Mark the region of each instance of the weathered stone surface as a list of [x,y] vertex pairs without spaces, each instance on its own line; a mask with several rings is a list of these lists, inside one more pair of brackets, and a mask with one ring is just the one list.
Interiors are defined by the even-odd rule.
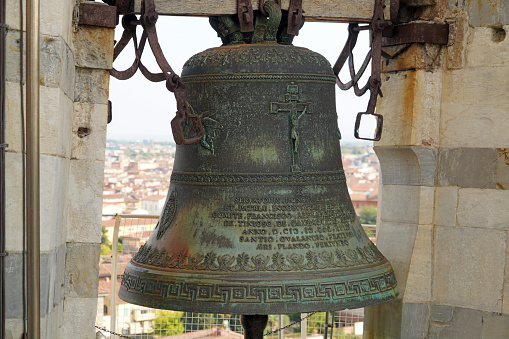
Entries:
[[504,24],[504,25],[508,25],[509,23],[509,3],[506,1],[501,1],[499,8],[500,20],[500,22]]
[[5,319],[6,332],[5,333],[5,339],[18,339],[23,338],[24,326],[24,320],[20,318],[16,319]]
[[111,69],[113,60],[114,34],[114,29],[105,28],[103,27],[81,26],[74,33],[75,58],[76,66],[86,68]]
[[467,68],[445,72],[443,80],[442,113],[440,119],[440,130],[441,146],[445,148],[467,147],[476,148],[483,148],[504,147],[509,144],[509,133],[506,132],[509,125],[509,116],[507,112],[509,108],[509,97],[507,93],[509,89],[509,79],[506,75],[509,71],[509,64],[505,63],[504,66]]
[[44,318],[41,319],[41,338],[58,338],[58,328],[61,320],[63,316],[63,301],[60,301],[51,312],[47,314]]
[[383,185],[381,189],[382,190],[384,206],[379,212],[381,221],[395,222],[400,223],[419,224],[419,218],[420,192],[420,186],[392,185]]
[[445,305],[431,305],[430,314],[430,320],[434,322],[437,322],[448,323],[453,321],[454,313],[454,308],[453,306]]
[[436,182],[437,154],[438,152],[436,148],[429,147],[425,147],[411,146],[412,149],[418,159],[420,172],[419,173],[419,184],[422,186],[435,186]]
[[[69,98],[73,98],[75,74],[73,55],[66,43],[59,37],[41,35],[39,40],[40,50],[40,85],[55,88],[61,88]],[[12,82],[19,83],[21,75],[20,66],[20,35],[19,31],[8,31],[6,38],[6,80]],[[24,53],[23,64],[24,68],[26,64],[25,53],[26,55],[26,34],[24,33],[24,44],[23,49]],[[23,80],[26,81],[26,71],[23,74]]]
[[507,10],[504,11],[505,0],[480,0],[476,1],[460,2],[461,6],[467,9],[470,20],[469,21],[470,25],[475,26],[489,26],[504,25],[509,24],[509,19],[505,13]]
[[435,249],[433,285],[433,302],[437,304],[443,304],[494,312],[500,312],[502,304],[502,288],[504,276],[505,250],[505,233],[500,231],[459,227],[435,226]]
[[443,186],[457,186],[465,188],[496,188],[495,182],[496,164],[498,154],[497,149],[491,148],[454,148],[452,149],[441,149],[439,155],[438,185]]
[[40,154],[65,157],[69,158],[70,154],[71,142],[70,138],[71,132],[73,108],[72,101],[58,88],[40,87]]
[[10,152],[22,153],[21,113],[20,102],[21,94],[20,96],[21,88],[19,83],[5,82],[5,141],[10,146],[6,149]]
[[395,338],[404,338],[401,336],[402,318],[402,311],[403,305],[401,299],[398,298],[389,302],[378,305],[365,308],[363,339]]
[[[439,68],[443,65],[444,55],[444,50],[442,46],[434,44],[412,44],[400,55],[394,59],[384,59],[382,66],[382,72],[390,72],[419,69],[426,70],[431,70]],[[399,46],[392,47],[386,47],[383,49],[391,55],[399,51],[403,47]]]
[[[71,46],[71,36],[74,1],[46,0],[40,10],[40,30],[42,34],[54,36],[59,36],[63,37],[67,44]],[[20,30],[20,0],[6,0],[6,13],[9,13],[6,17],[6,22],[10,30]],[[22,0],[22,6],[26,14],[26,0]],[[26,21],[24,16],[23,27],[26,27]]]
[[41,229],[41,251],[50,251],[59,246],[65,243],[66,233],[66,212],[67,192],[69,173],[69,160],[64,158],[49,156],[41,156],[40,161],[41,181],[40,185],[41,207],[40,211]]
[[[19,83],[21,74],[20,69],[20,31],[8,31],[6,35],[6,46],[5,50],[6,56],[6,64],[5,69],[6,81],[15,82]],[[23,65],[23,69],[26,69],[26,60],[25,56],[26,50],[26,35],[27,34],[23,33],[23,39],[24,43],[23,48],[24,52]],[[26,80],[26,72],[24,72],[23,77],[23,82],[27,81]],[[42,72],[42,68],[40,71]]]
[[391,263],[395,272],[398,284],[398,288],[400,292],[400,296],[404,296],[407,279],[415,241],[417,233],[418,226],[404,223],[399,223],[381,222],[378,230],[377,239],[377,247]]
[[72,99],[73,98],[75,69],[74,70],[73,62],[74,62],[72,53],[62,38],[43,36],[40,42],[40,56],[41,72],[40,83],[42,86],[53,87],[60,87],[68,97]]
[[53,36],[61,36],[66,41],[68,45],[71,45],[72,32],[73,28],[73,12],[75,8],[75,1],[69,0],[65,1],[57,0],[45,0],[43,5],[40,9],[40,27],[41,33]]
[[422,224],[428,225],[433,222],[434,210],[435,188],[433,187],[420,186],[419,213],[418,218],[419,222],[417,223]]
[[428,303],[407,303],[403,302],[401,329],[401,338],[410,339],[428,339],[429,320],[430,314],[429,310],[430,306]]
[[[50,312],[52,312],[55,306],[63,299],[64,293],[64,279],[63,281],[64,266],[59,266],[62,262],[62,258],[65,252],[65,245],[61,246],[62,247],[50,252],[41,253],[41,280],[40,291],[41,317],[45,316]],[[23,286],[22,282],[23,262],[23,254],[19,252],[9,252],[5,259],[5,270],[6,276],[5,284],[6,288],[9,292],[5,294],[6,309],[5,314],[6,318],[23,318]]]
[[[41,271],[40,276],[41,285],[40,294],[41,298],[40,299],[41,317],[46,315],[53,310],[53,295],[55,282],[54,277],[56,276],[56,272],[59,268],[56,267],[56,253],[51,252],[49,253],[41,253],[40,260]],[[51,296],[52,300],[48,300]]]
[[449,69],[458,69],[464,67],[466,63],[466,59],[465,55],[468,42],[469,25],[468,24],[468,17],[465,11],[461,11],[457,13],[456,12],[454,18],[448,20],[450,27],[450,33],[449,37],[453,39],[446,48],[446,67]]
[[[65,237],[65,229],[63,226],[63,218],[66,199],[65,200],[66,191],[62,188],[66,187],[66,181],[68,169],[68,160],[56,157],[41,156],[41,175],[45,179],[41,181],[41,251],[47,251],[52,250],[62,244]],[[22,159],[20,154],[6,153],[6,211],[6,245],[7,251],[21,251],[23,246],[22,197]]]
[[[503,288],[503,294],[505,297],[503,301],[502,308],[502,313],[507,314],[509,314],[509,298],[506,296],[509,296],[509,255],[507,252],[509,251],[509,247],[507,248],[506,248],[505,269]],[[506,237],[509,236],[509,232],[506,232]]]
[[23,319],[23,285],[21,284],[22,280],[23,264],[23,257],[22,253],[7,252],[10,254],[4,258],[5,286],[9,292],[5,294],[5,317],[9,319],[13,318],[18,319]]
[[379,160],[380,161],[381,173],[380,183],[386,185],[419,185],[419,166],[417,157],[410,147],[375,146],[374,149]]
[[[7,25],[11,30],[14,29],[20,30],[20,1],[16,0],[6,0],[6,13],[10,14],[6,16],[6,23]],[[26,0],[22,0],[23,8],[26,8]],[[23,27],[26,27],[26,21],[24,17],[23,23]]]
[[92,69],[76,67],[76,74],[75,93],[74,102],[85,102],[103,104],[107,104],[109,92],[109,80],[110,76],[107,70]]
[[432,260],[432,242],[433,238],[431,225],[419,225],[417,228],[417,232],[411,255],[407,281],[403,297],[404,303],[428,303],[431,299]]
[[[104,161],[104,151],[106,144],[106,135],[108,108],[107,105],[87,103],[74,103],[74,115],[72,131],[72,146],[71,155],[72,159],[89,160]],[[78,128],[84,128],[88,129],[88,134],[78,133]]]
[[[384,115],[384,130],[382,138],[375,146],[403,146],[407,145],[420,146],[438,146],[439,138],[439,123],[441,95],[442,71],[435,71],[431,72],[419,70],[387,74],[382,75],[383,91],[392,95],[381,97],[377,104],[377,111]],[[393,98],[401,98],[396,100]]]
[[459,226],[482,228],[491,228],[509,230],[509,190],[483,189],[459,189],[458,211],[457,218]]
[[71,160],[71,165],[69,185],[68,206],[67,231],[67,242],[83,242],[100,243],[101,229],[102,193],[104,182],[104,162],[99,161]]
[[458,201],[458,187],[436,187],[435,210],[434,222],[436,225],[449,226],[455,226],[456,224],[457,207]]
[[[72,113],[72,102],[59,88],[41,87],[40,90],[40,148],[41,154],[69,157],[70,153],[70,140]],[[6,141],[9,145],[7,150],[13,152],[21,152],[22,146],[22,128],[21,124],[20,87],[18,83],[6,82]]]
[[56,307],[58,303],[59,303],[64,299],[65,295],[65,273],[66,273],[65,269],[67,248],[65,244],[57,248],[54,252],[56,256],[56,266],[57,268],[54,279],[55,279],[54,290],[53,292],[54,298],[53,306]]
[[95,328],[94,328],[97,306],[97,298],[72,298],[65,298],[63,308],[63,316],[61,320],[61,325],[58,330],[58,338],[89,339],[95,337]]
[[509,338],[509,315],[505,314],[494,313],[488,312],[484,312],[483,317],[482,338]]
[[485,67],[489,65],[491,67],[501,66],[507,63],[507,56],[509,53],[509,37],[505,38],[507,34],[506,29],[509,30],[509,26],[505,28],[497,26],[499,27],[479,27],[471,29],[470,40],[466,47],[467,61],[467,67]]
[[42,316],[46,315],[54,311],[55,307],[63,300],[65,291],[64,284],[64,274],[65,272],[63,264],[65,259],[65,254],[66,246],[63,245],[50,252],[41,254],[41,312]]
[[458,307],[453,307],[453,319],[451,323],[431,323],[429,339],[463,338],[461,339],[477,339],[481,338],[482,324],[482,312],[478,310]]
[[436,158],[437,152],[436,148],[424,147],[409,147],[375,146],[374,149],[380,161],[382,174],[381,177],[381,183],[387,185],[416,185],[433,186],[435,179]]
[[5,155],[5,160],[6,166],[5,171],[5,193],[6,197],[5,204],[5,213],[6,231],[5,235],[6,251],[23,251],[23,202],[22,185],[23,181],[22,174],[22,155],[8,152]]
[[402,146],[411,144],[413,111],[414,91],[416,84],[416,72],[410,71],[382,75],[382,87],[384,92],[392,94],[389,97],[396,98],[403,98],[402,101],[392,99],[388,100],[388,95],[378,98],[377,105],[377,112],[384,115],[384,128],[382,137],[380,141],[376,142],[375,146]]
[[[440,103],[442,96],[442,85],[443,71],[416,71],[416,82],[414,90],[414,97],[412,100],[412,132],[411,144],[415,146],[428,146],[435,147],[439,145],[439,136],[440,132],[439,125],[441,108]],[[405,98],[402,100],[404,104],[410,104],[406,100],[411,98]],[[407,133],[407,131],[403,130],[399,133]],[[412,90],[411,88],[406,90]],[[406,108],[409,109],[408,105]]]
[[502,189],[509,190],[509,148],[498,148],[497,150],[498,154],[498,158],[496,164],[496,172],[495,179],[496,183],[495,184],[498,189]]
[[66,268],[66,280],[65,278],[66,297],[77,298],[97,298],[98,288],[99,264],[100,244],[86,243],[76,243],[67,243]]

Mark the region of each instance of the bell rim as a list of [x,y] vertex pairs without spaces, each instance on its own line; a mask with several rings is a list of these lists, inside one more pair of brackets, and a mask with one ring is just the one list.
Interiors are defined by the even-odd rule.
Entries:
[[[204,282],[200,283],[194,281],[188,273],[180,272],[183,278],[173,281],[173,286],[178,286],[179,293],[188,287],[189,297],[171,296],[169,284],[172,277],[165,276],[164,282],[158,281],[156,285],[150,286],[150,280],[154,280],[146,267],[142,267],[132,262],[128,263],[118,294],[121,299],[127,302],[153,308],[190,312],[234,314],[284,314],[331,311],[371,306],[389,301],[397,297],[399,293],[393,270],[389,262],[385,259],[370,267],[354,267],[344,272],[350,279],[341,281],[342,275],[318,273],[320,282],[302,281],[300,287],[293,284],[288,275],[283,273],[280,280],[285,282],[284,287],[276,286],[280,281],[274,281],[274,277],[268,277],[273,283],[266,286],[257,286],[256,282],[246,289],[246,276],[240,277],[237,284],[225,273],[223,278],[227,278],[229,288],[223,289],[224,299],[206,300],[213,284]],[[142,274],[150,277],[143,279],[132,272]],[[323,296],[311,295],[322,289]],[[385,288],[379,288],[382,280],[387,284]],[[254,294],[247,297],[247,289]],[[138,285],[133,288],[132,281],[136,281]],[[329,294],[329,300],[323,300],[327,293]],[[308,297],[300,294],[311,293]],[[216,280],[221,280],[222,276],[218,276]],[[260,297],[257,302],[253,297]],[[310,272],[310,276],[318,274]],[[332,285],[337,286],[333,290]],[[342,291],[337,290],[344,287]],[[236,299],[234,293],[238,294]],[[344,292],[344,296],[339,295]],[[167,287],[165,291],[163,286]]]

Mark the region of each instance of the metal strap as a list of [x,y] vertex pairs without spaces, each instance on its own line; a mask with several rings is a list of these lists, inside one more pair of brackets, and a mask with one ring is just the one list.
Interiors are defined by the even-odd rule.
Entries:
[[254,32],[254,17],[252,5],[250,0],[237,0],[237,9],[240,26],[240,31],[244,33],[250,32]]
[[[140,69],[141,73],[150,81],[155,82],[166,81],[166,86],[168,90],[174,93],[177,103],[177,111],[176,116],[171,122],[172,132],[176,143],[186,145],[195,143],[201,140],[204,136],[204,132],[200,117],[196,114],[191,114],[186,99],[184,91],[185,87],[182,82],[180,77],[174,72],[165,57],[160,46],[155,25],[158,19],[154,4],[154,0],[142,0],[141,7],[141,15],[139,20],[135,15],[125,15],[122,21],[124,31],[121,40],[115,45],[114,56],[114,61],[132,39],[135,50],[135,59],[131,67],[123,71],[118,71],[113,68],[109,71],[111,75],[120,80],[125,80],[131,77]],[[141,59],[147,40],[158,65],[162,72],[160,73],[152,73],[142,64]],[[182,124],[187,118],[190,122],[194,135],[188,138],[184,136]],[[139,24],[143,27],[143,33],[138,44],[136,33],[136,28]]]
[[[344,47],[335,64],[333,70],[336,76],[338,86],[343,90],[347,90],[353,87],[356,96],[363,96],[369,89],[370,95],[367,110],[357,114],[354,130],[354,136],[358,139],[376,141],[380,141],[383,124],[383,116],[375,113],[376,104],[378,96],[382,96],[381,87],[381,68],[382,46],[382,33],[383,29],[391,25],[391,21],[385,20],[383,11],[384,7],[384,0],[376,0],[373,17],[372,21],[369,26],[360,26],[357,24],[349,24],[349,35]],[[369,29],[371,33],[371,48],[364,60],[358,72],[355,71],[353,52],[356,44],[359,32]],[[374,138],[364,138],[359,136],[359,131],[361,120],[363,115],[373,115],[377,120],[377,127]],[[349,72],[351,80],[344,84],[339,78],[339,74],[348,59]],[[368,66],[371,60],[371,74],[367,82],[364,87],[360,88],[358,83]]]
[[302,0],[290,0],[290,4],[288,12],[288,18],[287,33],[291,35],[298,36],[300,27],[301,26],[303,10],[302,9]]

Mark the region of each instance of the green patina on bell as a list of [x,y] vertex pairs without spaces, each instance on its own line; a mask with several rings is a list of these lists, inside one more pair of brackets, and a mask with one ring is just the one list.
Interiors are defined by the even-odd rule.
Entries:
[[226,45],[209,49],[190,58],[185,65],[182,76],[191,112],[200,115],[205,131],[203,141],[192,145],[178,146],[167,201],[155,231],[126,267],[119,293],[120,298],[128,302],[155,308],[187,311],[246,314],[279,314],[337,310],[362,307],[389,301],[398,295],[395,276],[390,264],[367,237],[358,221],[348,193],[342,166],[335,105],[335,77],[328,61],[322,56],[307,49],[291,46],[291,37],[271,22],[271,11],[268,20],[258,15],[254,34],[248,37],[232,29],[233,21],[230,17],[210,19]]

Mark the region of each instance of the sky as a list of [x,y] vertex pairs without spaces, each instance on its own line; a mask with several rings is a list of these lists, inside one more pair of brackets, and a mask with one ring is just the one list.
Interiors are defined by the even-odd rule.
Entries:
[[[166,89],[164,82],[152,83],[139,72],[130,79],[121,81],[111,77],[110,84],[110,99],[112,103],[113,119],[108,126],[108,139],[123,140],[139,140],[146,139],[160,141],[172,141],[170,120],[175,116],[176,106],[173,94]],[[184,62],[195,54],[208,48],[220,46],[221,42],[208,22],[208,18],[160,16],[156,25],[159,40],[166,58],[176,73],[180,75]],[[333,66],[347,38],[347,24],[306,22],[294,41],[294,45],[307,48],[323,55]],[[342,136],[342,143],[356,142],[353,133],[356,114],[366,110],[369,92],[360,98],[356,97],[352,89],[343,92],[336,85],[336,108],[338,115],[338,123]],[[368,35],[367,31],[361,31],[355,51],[355,66],[360,66],[369,49]],[[112,65],[118,70],[123,70],[129,67],[134,59],[134,51],[131,42]],[[147,42],[142,59],[143,63],[153,72],[160,72]],[[373,135],[375,123],[367,119],[362,120],[361,135]],[[123,29],[119,26],[115,33],[115,40],[119,41]],[[348,73],[339,74],[343,82],[350,80]],[[369,76],[370,67],[360,82],[362,86]],[[137,34],[141,37],[141,27]]]

